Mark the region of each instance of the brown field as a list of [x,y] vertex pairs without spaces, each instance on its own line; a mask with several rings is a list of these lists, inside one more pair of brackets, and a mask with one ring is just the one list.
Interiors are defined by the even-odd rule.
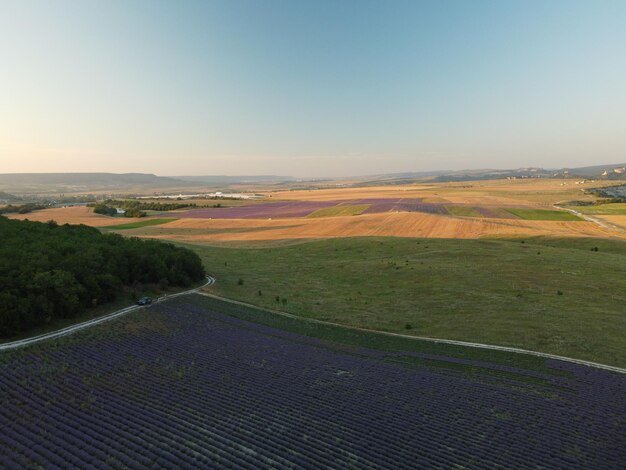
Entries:
[[137,218],[111,217],[95,214],[92,208],[83,206],[73,207],[47,209],[24,214],[10,214],[8,218],[19,219],[27,219],[33,221],[46,222],[50,220],[54,220],[60,224],[83,224],[96,227],[102,227],[134,222],[142,219]]
[[613,225],[619,228],[626,230],[626,215],[593,215],[593,217],[608,223],[608,224]]
[[272,200],[339,200],[369,198],[424,198],[425,202],[494,205],[519,205],[548,206],[566,200],[595,200],[596,196],[584,194],[582,190],[615,184],[615,182],[605,181],[576,185],[574,180],[550,179],[519,179],[517,180],[499,180],[403,185],[311,190],[279,191],[265,194]]
[[205,243],[231,241],[246,241],[314,239],[336,237],[381,236],[446,238],[465,238],[527,236],[588,237],[615,237],[624,236],[616,232],[605,229],[591,222],[540,221],[515,219],[478,219],[418,213],[404,213],[400,212],[314,219],[265,220],[243,219],[180,219],[163,226],[147,227],[125,231],[129,235],[149,237],[196,243]]
[[[603,228],[598,224],[586,221],[548,221],[511,218],[466,217],[414,212],[387,212],[360,215],[315,218],[263,219],[181,219],[162,225],[125,230],[126,235],[157,238],[191,243],[258,242],[286,240],[290,241],[338,237],[375,236],[450,238],[466,238],[526,236],[585,237],[611,237],[626,238],[626,216],[614,215],[601,217],[614,229]],[[498,211],[502,207],[523,207],[548,209],[556,202],[578,199],[595,200],[595,195],[586,194],[572,180],[539,180],[523,179],[410,185],[287,191],[267,193],[266,201],[301,200],[354,200],[370,198],[423,198],[425,202],[488,207]],[[95,214],[87,206],[57,209],[51,209],[10,217],[40,221],[56,220],[59,224],[72,223],[103,227],[131,222],[142,219],[112,218]],[[614,183],[608,181],[584,185],[585,189]],[[242,201],[224,201],[228,204],[239,205]]]

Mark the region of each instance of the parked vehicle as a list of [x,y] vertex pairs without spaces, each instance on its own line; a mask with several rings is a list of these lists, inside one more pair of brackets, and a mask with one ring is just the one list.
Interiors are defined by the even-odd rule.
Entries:
[[149,297],[143,297],[137,301],[137,305],[143,306],[148,305],[149,305],[152,303],[152,299]]

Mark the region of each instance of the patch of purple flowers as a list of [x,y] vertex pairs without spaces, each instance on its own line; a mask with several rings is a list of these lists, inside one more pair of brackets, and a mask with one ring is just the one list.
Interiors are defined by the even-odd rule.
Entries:
[[[194,305],[174,302],[156,305],[136,315],[79,334],[65,342],[0,357],[0,467],[9,468],[311,468],[395,468],[621,468],[626,460],[626,376],[556,361],[547,362],[557,373],[539,373],[511,367],[416,353],[390,353],[363,349],[341,350],[328,343],[232,318]],[[452,365],[507,372],[530,380],[518,381],[478,372],[469,375],[450,367],[434,368],[400,362],[409,359],[447,361]]]

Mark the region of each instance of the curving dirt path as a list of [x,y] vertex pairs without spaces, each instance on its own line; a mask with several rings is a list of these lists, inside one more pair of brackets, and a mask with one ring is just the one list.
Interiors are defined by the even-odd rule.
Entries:
[[[125,308],[97,318],[74,325],[55,331],[24,339],[0,344],[0,351],[11,350],[30,345],[41,341],[58,338],[96,325],[116,318],[144,307],[136,305],[133,305]],[[190,290],[158,298],[155,303],[173,298],[198,292],[201,289],[215,283],[215,278],[211,276],[207,276],[207,280],[205,284]]]
[[247,303],[223,297],[205,292],[199,292],[197,294],[235,304],[258,309],[282,316],[303,321],[326,325],[333,326],[356,331],[379,334],[410,339],[414,340],[456,345],[475,348],[495,350],[529,355],[568,362],[601,369],[619,373],[626,374],[626,369],[579,359],[572,358],[534,351],[518,348],[478,343],[445,339],[409,335],[364,328],[354,327],[338,323],[302,317],[292,314],[275,310],[260,307]]

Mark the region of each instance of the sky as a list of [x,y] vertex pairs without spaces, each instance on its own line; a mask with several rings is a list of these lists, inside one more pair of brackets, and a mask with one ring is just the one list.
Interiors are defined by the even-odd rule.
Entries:
[[301,177],[342,176],[467,168],[570,167],[626,161],[626,1],[401,0],[309,0],[141,1],[137,0],[63,1],[0,0],[0,172],[142,172],[163,175],[288,175]]

